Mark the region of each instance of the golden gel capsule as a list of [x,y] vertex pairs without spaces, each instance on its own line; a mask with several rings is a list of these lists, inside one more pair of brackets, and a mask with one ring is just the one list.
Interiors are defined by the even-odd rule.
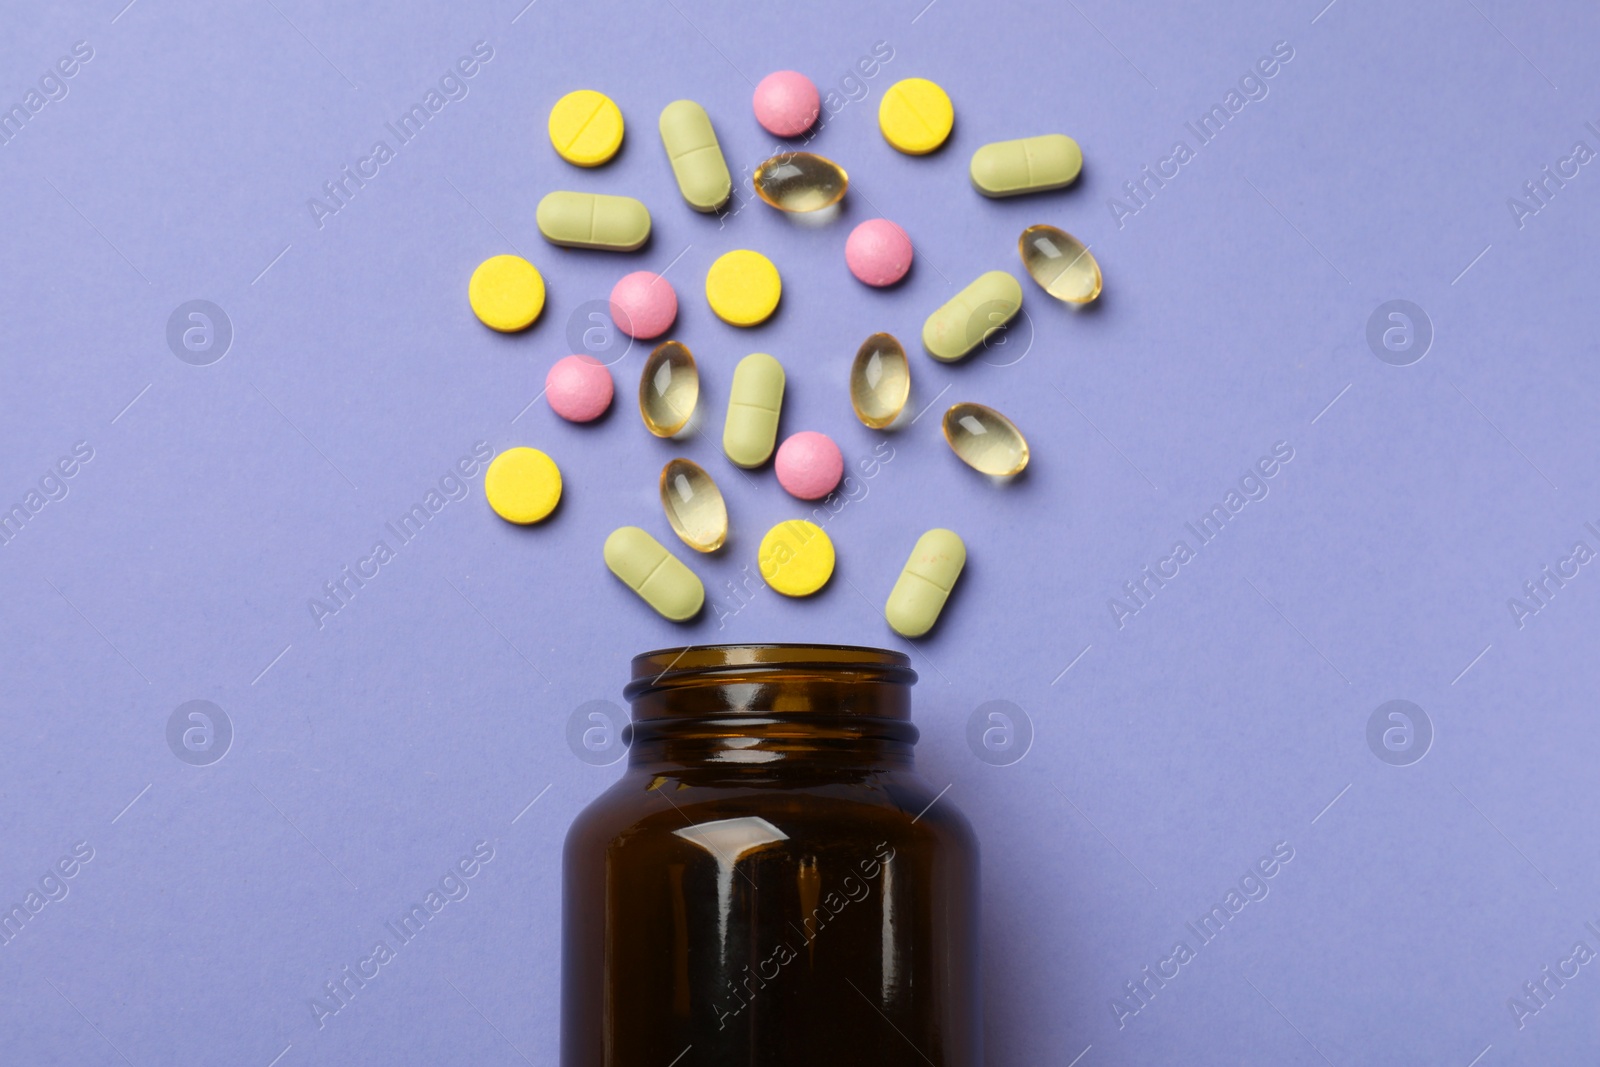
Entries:
[[755,353],[745,357],[737,364],[730,390],[723,439],[723,448],[728,458],[738,466],[749,468],[760,466],[771,454],[775,444],[785,384],[785,374],[780,362],[766,353]]
[[637,527],[623,526],[612,532],[605,541],[603,553],[607,567],[661,615],[673,621],[686,621],[698,613],[704,601],[704,586],[696,575],[647,532]]
[[993,409],[974,403],[958,403],[947,410],[943,420],[943,433],[952,450],[968,465],[984,474],[1003,477],[1018,474],[1026,467],[1030,457],[1028,445],[1018,428],[1006,417]]
[[936,528],[926,532],[918,539],[887,600],[884,613],[887,623],[899,634],[908,638],[920,637],[930,630],[938,618],[965,564],[966,552],[962,539],[951,530]]
[[662,110],[659,120],[660,134],[681,193],[690,206],[700,212],[712,212],[721,208],[731,196],[731,177],[709,117],[701,104],[686,99],[672,102]]
[[892,334],[875,332],[860,346],[853,362],[850,377],[850,392],[853,409],[859,420],[869,428],[882,429],[890,425],[900,414],[909,396],[910,384],[909,363],[902,345]]
[[953,362],[962,358],[1011,320],[1022,306],[1021,285],[1008,272],[996,270],[983,274],[926,319],[922,334],[923,344],[931,356],[945,362]]
[[546,195],[539,203],[536,214],[538,228],[546,240],[556,245],[614,251],[635,251],[647,241],[651,231],[651,218],[645,205],[635,198],[602,194],[559,191]]
[[1097,298],[1102,289],[1102,276],[1097,263],[1087,247],[1075,237],[1053,226],[1038,224],[1024,230],[1019,240],[1019,251],[1024,265],[1033,279],[1049,294],[1066,303],[1085,304]]
[[706,553],[715,551],[724,544],[728,531],[728,517],[724,499],[711,476],[702,468],[686,458],[676,458],[665,464],[660,477],[660,496],[669,524],[682,541],[695,551]]
[[989,197],[1003,197],[1056,189],[1069,185],[1078,177],[1082,166],[1082,151],[1072,138],[1058,133],[991,143],[979,148],[970,159],[969,172],[972,183],[979,192]]
[[848,187],[848,176],[842,168],[826,158],[806,152],[785,152],[766,160],[758,166],[752,178],[754,189],[763,201],[782,211],[799,213],[815,211],[834,205],[844,196]]
[[699,386],[697,367],[689,349],[680,342],[669,340],[657,346],[647,359],[641,374],[639,390],[639,408],[643,421],[650,433],[658,437],[670,437],[681,431],[690,419],[697,405]]

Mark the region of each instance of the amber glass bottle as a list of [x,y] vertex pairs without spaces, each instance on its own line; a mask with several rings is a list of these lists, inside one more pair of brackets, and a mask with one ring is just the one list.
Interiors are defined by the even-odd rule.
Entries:
[[663,650],[633,659],[630,760],[625,775],[577,817],[564,845],[562,1067],[980,1067],[977,839],[955,805],[914,772],[909,690],[917,677],[899,652],[841,646],[735,645]]

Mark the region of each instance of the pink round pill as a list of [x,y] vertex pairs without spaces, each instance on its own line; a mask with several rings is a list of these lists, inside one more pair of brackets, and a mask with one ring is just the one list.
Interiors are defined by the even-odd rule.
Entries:
[[611,315],[619,330],[636,339],[652,339],[665,333],[675,321],[678,305],[676,294],[671,284],[659,275],[648,271],[639,271],[628,274],[618,281],[611,292],[609,302]]
[[562,418],[574,422],[589,422],[603,414],[612,402],[614,390],[612,378],[606,367],[593,357],[586,355],[569,355],[556,362],[548,372],[545,385],[545,394],[553,411]]
[[848,268],[863,283],[877,287],[892,285],[902,279],[909,270],[913,256],[913,246],[908,236],[901,227],[887,219],[878,218],[865,221],[856,226],[847,239],[845,254]]
[[820,113],[820,95],[814,83],[804,75],[794,71],[778,71],[764,77],[754,90],[753,105],[757,121],[770,133],[783,137],[793,137],[803,133],[814,124]]
[[843,474],[843,459],[839,448],[827,435],[811,431],[802,431],[787,438],[778,449],[773,466],[781,486],[789,493],[801,499],[813,500],[825,497],[837,487]]

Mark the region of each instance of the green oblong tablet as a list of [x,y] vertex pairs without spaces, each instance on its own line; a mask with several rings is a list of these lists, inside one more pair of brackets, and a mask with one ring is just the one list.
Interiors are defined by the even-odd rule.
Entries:
[[786,378],[781,363],[766,353],[753,353],[740,361],[736,368],[730,389],[723,438],[723,448],[728,458],[738,466],[749,468],[760,466],[771,454],[775,445]]
[[936,528],[926,532],[919,538],[898,578],[885,606],[885,618],[891,628],[904,637],[913,638],[926,634],[937,620],[965,564],[967,551],[961,538],[949,529]]
[[1078,177],[1082,167],[1082,151],[1073,139],[1061,134],[1048,134],[1038,136],[986,144],[973,153],[969,166],[969,174],[973,185],[982,194],[992,197],[1004,197],[1060,188],[1070,184]]
[[694,101],[685,99],[672,102],[662,110],[659,120],[659,130],[680,191],[687,203],[697,211],[713,212],[725,205],[731,194],[731,176],[708,115],[703,107]]
[[984,273],[926,319],[922,334],[923,343],[930,356],[945,362],[953,362],[965,356],[1013,318],[1021,307],[1022,295],[1020,284],[1009,272],[996,270]]
[[645,205],[635,198],[602,194],[558,191],[546,195],[539,203],[536,214],[538,228],[546,240],[557,245],[615,251],[634,251],[649,239],[652,219]]
[[670,620],[680,622],[693,618],[700,610],[704,601],[704,586],[696,575],[646,531],[634,526],[624,526],[613,531],[605,541],[603,553],[607,568],[659,613]]

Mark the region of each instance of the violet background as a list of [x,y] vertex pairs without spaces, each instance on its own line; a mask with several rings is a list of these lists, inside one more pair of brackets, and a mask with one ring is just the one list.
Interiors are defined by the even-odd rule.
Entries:
[[[1600,927],[1595,644],[1600,582],[1588,565],[1519,629],[1506,601],[1598,527],[1594,164],[1519,226],[1506,202],[1580,140],[1600,149],[1600,10],[1519,0],[1243,2],[1220,6],[936,0],[935,4],[532,3],[101,0],[15,9],[0,36],[0,100],[10,107],[79,40],[95,55],[0,153],[5,226],[0,503],[9,509],[79,440],[94,456],[0,553],[0,902],[16,902],[79,840],[95,856],[0,954],[0,1062],[23,1064],[551,1063],[557,1043],[560,847],[567,822],[619,772],[577,759],[566,732],[580,704],[619,700],[631,654],[684,641],[830,641],[912,650],[922,769],[982,834],[988,1063],[1571,1063],[1600,1052],[1600,969],[1586,965],[1520,1031],[1506,1001]],[[718,626],[763,529],[802,512],[767,471],[738,475],[715,447],[732,364],[755,349],[775,353],[790,371],[783,427],[831,433],[853,463],[886,439],[894,454],[827,526],[841,557],[831,586],[806,602],[762,592]],[[808,229],[755,202],[720,222],[681,203],[654,127],[659,108],[684,95],[707,106],[733,170],[749,171],[775,146],[750,115],[751,82],[789,67],[831,92],[862,85],[810,145],[851,172],[843,218]],[[568,426],[534,399],[573,322],[627,270],[669,268],[682,308],[674,332],[702,362],[708,435],[679,445],[647,437],[632,407],[643,345],[616,363],[619,403],[600,425]],[[675,453],[707,465],[728,495],[735,534],[719,557],[694,559],[712,604],[687,628],[657,619],[603,569],[599,544],[613,526],[636,522],[669,543],[655,473]],[[1016,234],[1042,220],[1090,241],[1107,277],[1099,307],[1075,313],[1025,281],[1027,320],[967,364],[937,365],[916,344],[923,317],[980,271],[1018,268]],[[478,442],[545,448],[564,469],[567,495],[547,524],[514,529],[488,512],[479,477],[320,629],[307,605]],[[934,524],[961,531],[972,559],[940,628],[913,647],[886,630],[878,611],[915,537]],[[535,230],[538,197],[559,187],[639,195],[655,216],[652,243],[631,257],[553,249]],[[469,887],[320,1031],[307,1003],[480,839],[496,852]],[[1070,191],[997,203],[971,190],[964,167],[982,142],[1059,129],[1081,142],[1087,166]],[[1107,603],[1281,440],[1295,456],[1210,545],[1119,630]],[[354,198],[319,228],[306,204],[480,40],[494,57]],[[1111,1001],[1279,841],[1294,860],[1121,1029]],[[1106,204],[1283,40],[1294,57],[1176,177],[1119,228]],[[909,343],[919,422],[885,436],[854,422],[844,385],[855,346],[878,329]],[[1034,459],[1024,478],[999,488],[957,463],[939,437],[937,413],[959,398],[996,405],[1028,433]],[[529,333],[492,336],[468,312],[465,281],[480,259],[515,249],[541,266],[550,302]],[[552,154],[543,126],[554,99],[579,86],[608,92],[629,122],[624,150],[609,167],[579,172]],[[709,262],[738,246],[764,251],[784,274],[784,303],[770,324],[743,332],[714,320],[700,289]],[[958,112],[951,142],[926,159],[889,150],[874,121],[883,89],[910,75],[939,81]],[[849,227],[882,213],[908,229],[919,255],[908,281],[885,293],[855,283],[842,262]],[[226,758],[199,768],[176,759],[164,732],[175,708],[197,698],[220,706],[235,730]],[[192,367],[167,348],[168,315],[193,298],[219,304],[235,331],[224,359]],[[1435,734],[1421,762],[1393,767],[1368,749],[1368,716],[1391,698],[1418,703]],[[1393,367],[1368,349],[1367,318],[1391,298],[1422,306],[1435,334],[1421,361]],[[1020,762],[991,766],[966,741],[974,709],[996,699],[1020,706],[1035,737]],[[855,69],[879,41],[894,54],[870,79]]]

